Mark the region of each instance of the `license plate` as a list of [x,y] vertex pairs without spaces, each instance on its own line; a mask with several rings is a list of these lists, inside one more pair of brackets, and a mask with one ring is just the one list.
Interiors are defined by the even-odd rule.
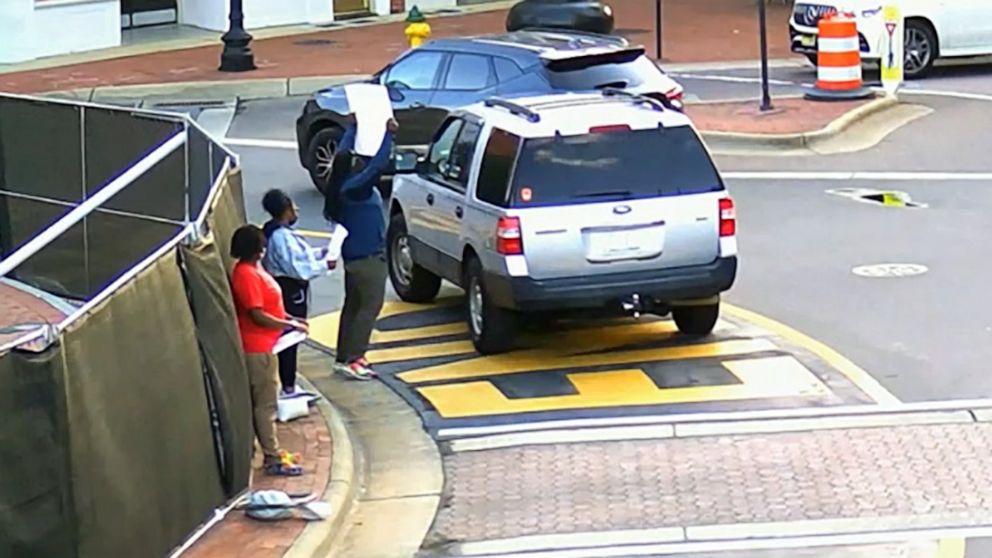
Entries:
[[810,35],[802,35],[800,38],[800,42],[802,46],[807,47],[812,47],[816,46],[816,36]]
[[644,228],[589,233],[588,239],[587,260],[594,262],[606,262],[631,259],[644,259],[654,257],[661,253],[664,241],[664,229],[660,227]]

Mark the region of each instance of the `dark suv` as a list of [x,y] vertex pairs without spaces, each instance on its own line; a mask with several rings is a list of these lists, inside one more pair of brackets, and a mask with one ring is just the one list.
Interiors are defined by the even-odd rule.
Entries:
[[[529,30],[502,34],[436,40],[406,52],[367,81],[387,86],[400,127],[396,140],[398,150],[421,152],[430,141],[437,128],[451,110],[478,102],[488,97],[618,88],[639,94],[680,102],[684,89],[647,57],[642,47],[632,46],[623,38],[582,32],[554,30]],[[306,103],[296,125],[300,163],[308,170],[315,185],[321,189],[343,128],[348,107],[343,84],[319,90]]]

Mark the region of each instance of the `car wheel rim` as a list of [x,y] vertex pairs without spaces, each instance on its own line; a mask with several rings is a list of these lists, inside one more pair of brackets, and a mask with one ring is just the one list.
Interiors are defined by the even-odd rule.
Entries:
[[911,74],[919,71],[925,68],[929,63],[932,57],[932,46],[927,36],[922,30],[914,28],[906,29],[905,40],[905,59],[904,63],[906,72]]
[[336,151],[336,145],[333,141],[317,147],[315,153],[315,170],[318,177],[322,179],[327,179],[330,175],[334,159],[334,155]]
[[473,330],[476,335],[481,335],[483,331],[483,317],[484,305],[482,288],[478,279],[472,279],[470,287],[469,298],[470,316]]
[[413,260],[408,238],[407,236],[401,235],[396,238],[393,253],[393,266],[397,273],[397,278],[402,285],[407,286],[411,283],[413,271]]

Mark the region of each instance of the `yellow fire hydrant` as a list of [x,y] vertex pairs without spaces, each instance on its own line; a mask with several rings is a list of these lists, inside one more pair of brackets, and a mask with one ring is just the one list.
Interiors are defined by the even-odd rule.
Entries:
[[420,11],[416,4],[408,13],[406,20],[409,24],[405,29],[404,33],[408,40],[411,48],[419,47],[431,34],[431,27],[427,22],[425,17]]

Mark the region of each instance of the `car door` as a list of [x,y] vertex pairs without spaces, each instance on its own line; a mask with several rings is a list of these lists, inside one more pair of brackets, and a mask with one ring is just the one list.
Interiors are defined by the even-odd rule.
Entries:
[[465,215],[467,192],[471,177],[474,155],[482,128],[481,121],[471,116],[466,116],[454,144],[446,161],[439,164],[429,175],[431,191],[435,194],[435,202],[433,208],[433,220],[438,223],[437,234],[437,245],[440,251],[445,265],[454,267],[455,279],[460,271],[459,263],[462,253],[463,223]]
[[400,126],[396,136],[396,143],[401,146],[426,146],[436,130],[437,122],[433,121],[430,107],[440,73],[447,56],[445,52],[418,49],[401,58],[384,72],[380,82],[387,87],[393,106],[394,113]]
[[490,56],[471,53],[459,53],[452,53],[442,78],[441,83],[432,100],[432,104],[447,111],[478,102],[487,97],[495,95],[496,89],[496,80]]
[[945,56],[953,56],[973,54],[983,52],[982,47],[987,46],[990,41],[988,35],[992,26],[988,21],[992,14],[992,3],[987,0],[941,0],[934,2],[927,0],[914,0],[907,5],[908,15],[918,13],[932,20],[937,31],[941,54]]
[[439,189],[435,183],[438,176],[443,176],[448,170],[448,163],[463,124],[461,118],[452,118],[443,124],[436,134],[419,172],[406,178],[412,182],[409,196],[405,198],[409,234],[421,244],[424,250],[414,256],[422,265],[440,274],[442,262],[441,255],[442,234],[441,229],[446,226],[443,216],[439,210]]

